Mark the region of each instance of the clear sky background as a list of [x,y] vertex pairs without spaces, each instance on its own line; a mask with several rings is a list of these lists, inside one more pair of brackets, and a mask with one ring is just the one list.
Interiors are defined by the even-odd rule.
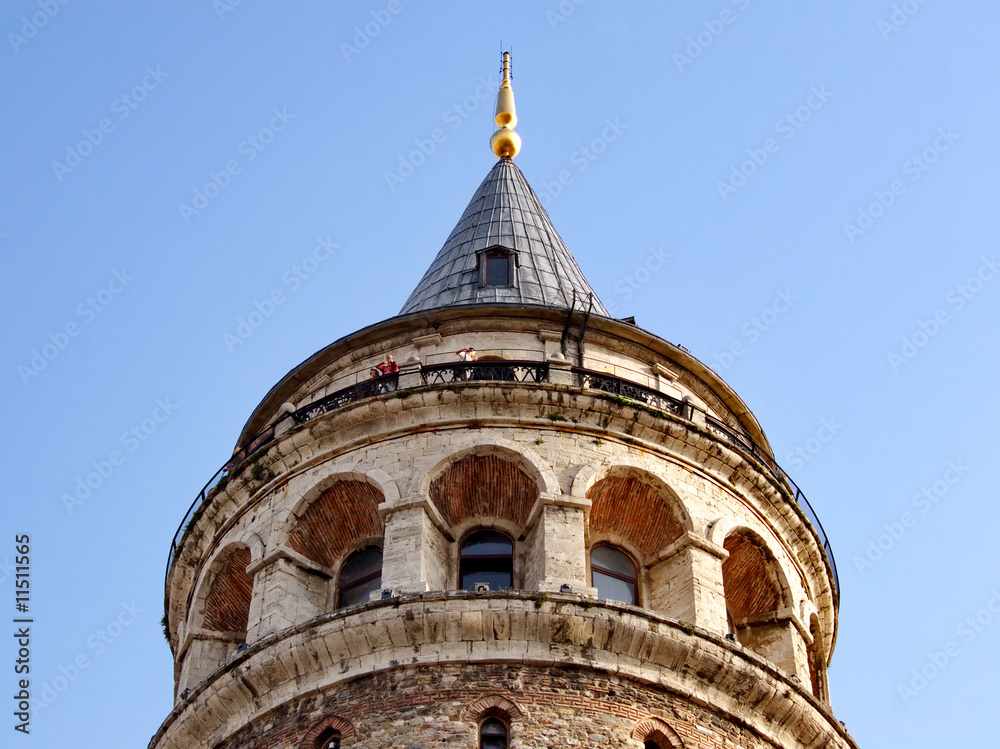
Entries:
[[[3,411],[0,618],[14,617],[14,536],[31,535],[32,690],[36,705],[29,738],[13,733],[13,638],[0,639],[0,745],[143,747],[171,709],[172,661],[160,630],[164,568],[171,536],[195,495],[230,454],[244,421],[269,388],[296,364],[337,338],[397,313],[495,160],[488,148],[501,42],[512,50],[522,152],[517,161],[595,289],[614,313],[687,348],[729,382],[757,415],[781,462],[812,501],[834,545],[842,584],[839,634],[830,675],[834,710],[863,747],[993,746],[1000,701],[1000,576],[996,538],[998,429],[998,91],[1000,8],[989,0],[631,3],[241,2],[4,2],[0,11],[0,239]],[[238,327],[276,289],[285,299],[253,330]],[[339,245],[330,260],[308,263],[320,237]]]

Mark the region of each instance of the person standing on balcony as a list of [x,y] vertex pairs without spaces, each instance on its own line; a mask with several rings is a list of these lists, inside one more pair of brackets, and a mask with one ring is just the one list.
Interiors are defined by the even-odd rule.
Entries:
[[388,377],[391,375],[396,375],[399,370],[398,366],[391,354],[387,354],[385,358],[377,367],[379,373],[386,378],[379,386],[380,392],[391,392],[395,390],[397,382],[396,377]]
[[377,367],[382,375],[399,373],[398,365],[391,354],[387,354],[384,360]]
[[[477,361],[478,357],[476,350],[470,346],[455,352],[462,362],[473,362]],[[472,373],[472,367],[457,369],[455,379],[464,381],[468,379]]]

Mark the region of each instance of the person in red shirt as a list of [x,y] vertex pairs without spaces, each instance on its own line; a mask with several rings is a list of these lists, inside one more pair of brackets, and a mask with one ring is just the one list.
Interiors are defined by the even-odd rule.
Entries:
[[377,367],[383,375],[397,373],[399,370],[398,366],[391,354],[387,354],[384,360]]

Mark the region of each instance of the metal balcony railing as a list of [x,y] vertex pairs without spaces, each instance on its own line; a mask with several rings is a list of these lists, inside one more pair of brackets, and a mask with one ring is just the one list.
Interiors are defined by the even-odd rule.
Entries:
[[421,368],[421,383],[426,386],[478,381],[500,381],[540,383],[548,381],[548,364],[543,362],[525,361],[482,361],[429,365]]
[[573,370],[580,386],[641,403],[653,409],[667,412],[686,420],[690,421],[692,416],[691,405],[686,401],[677,399],[653,389],[633,382],[602,373],[575,367]]

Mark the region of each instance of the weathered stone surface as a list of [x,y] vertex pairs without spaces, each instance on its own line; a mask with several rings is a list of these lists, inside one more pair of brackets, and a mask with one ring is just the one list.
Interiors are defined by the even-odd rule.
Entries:
[[[263,747],[293,745],[324,715],[335,715],[353,726],[355,747],[377,747],[386,737],[422,746],[453,734],[467,741],[474,724],[465,709],[483,696],[496,695],[518,706],[518,717],[509,715],[512,735],[523,746],[547,746],[554,720],[564,720],[585,733],[563,733],[562,747],[590,732],[605,736],[610,746],[628,746],[632,730],[641,719],[660,718],[682,737],[700,737],[697,746],[806,747],[821,733],[832,747],[852,748],[854,744],[821,703],[771,665],[724,639],[691,633],[682,625],[634,608],[589,602],[578,596],[552,594],[548,599],[515,594],[482,596],[426,594],[377,603],[321,617],[251,649],[199,687],[167,721],[151,745],[163,749],[184,748],[189,725],[197,719],[200,733],[222,739],[220,746]],[[331,670],[316,654],[318,640],[340,666]],[[509,615],[513,626],[494,626],[500,610]],[[425,647],[428,631],[438,647]],[[678,657],[650,657],[675,650]]]

